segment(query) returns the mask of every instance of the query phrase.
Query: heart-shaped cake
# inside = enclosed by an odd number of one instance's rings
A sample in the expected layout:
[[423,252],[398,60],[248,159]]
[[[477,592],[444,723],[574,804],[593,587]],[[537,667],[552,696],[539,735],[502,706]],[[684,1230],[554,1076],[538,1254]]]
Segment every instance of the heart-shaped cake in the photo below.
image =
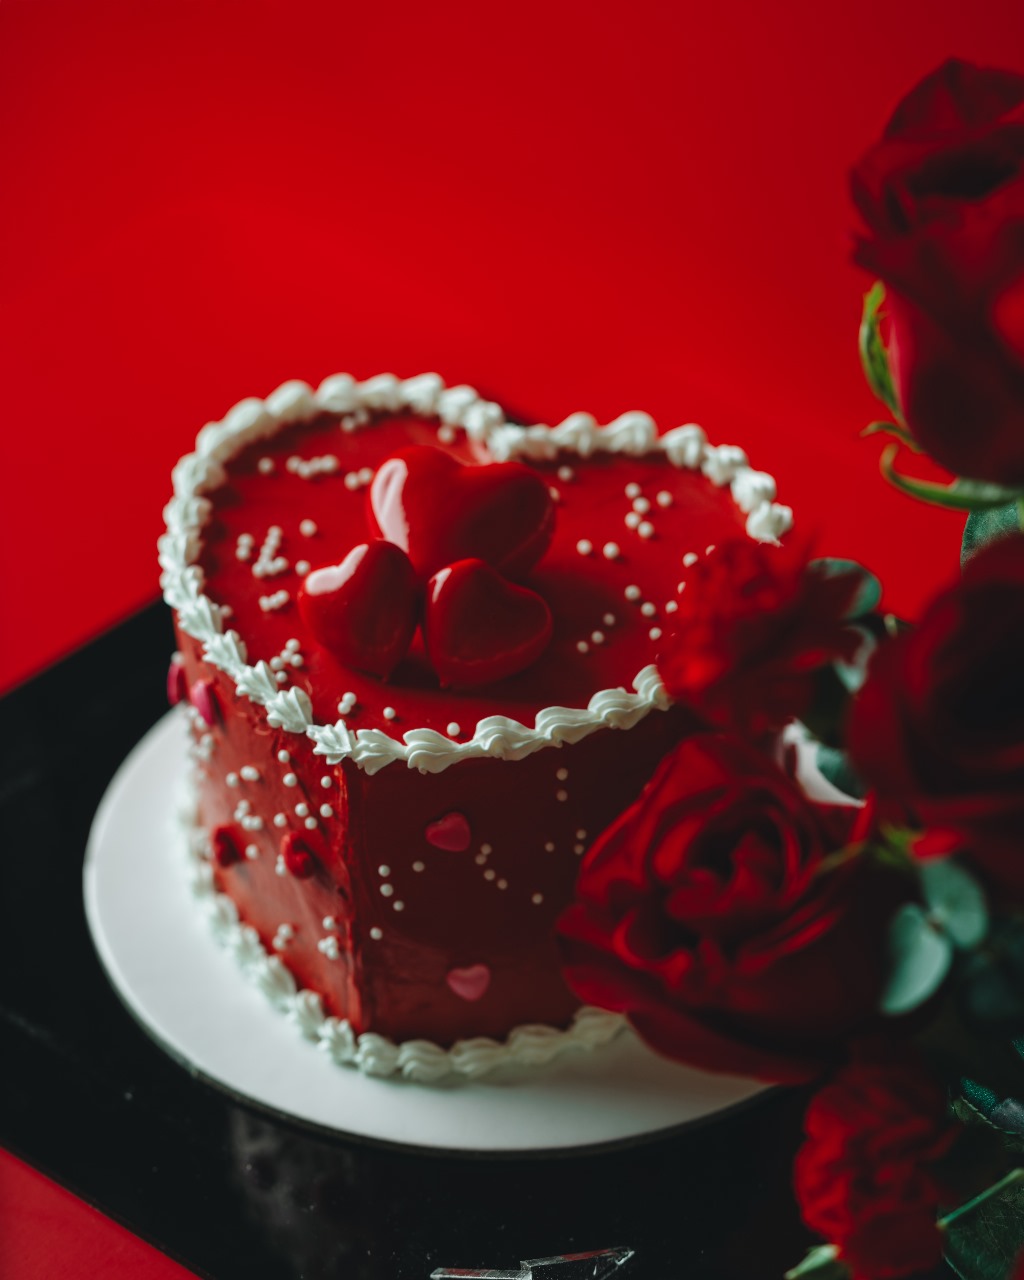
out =
[[482,1070],[478,1036],[500,1042],[484,1065],[517,1057],[517,1026],[547,1024],[552,1055],[568,1044],[600,1042],[619,1026],[613,1015],[581,1014],[561,979],[552,926],[571,896],[578,862],[597,835],[632,801],[689,721],[668,699],[654,664],[673,619],[683,567],[731,537],[778,538],[790,523],[767,474],[751,470],[741,449],[711,446],[693,424],[660,433],[648,415],[630,412],[604,427],[581,413],[554,427],[510,425],[497,406],[429,374],[403,381],[387,374],[361,382],[342,374],[316,389],[290,382],[264,401],[245,401],[199,435],[196,452],[179,463],[161,555],[165,596],[175,610],[180,649],[168,687],[192,719],[196,812],[194,838],[208,892],[228,897],[241,929],[254,928],[264,951],[254,960],[249,933],[235,947],[257,979],[338,1061],[369,1062],[359,1039],[372,1033],[372,1068],[423,1077]]

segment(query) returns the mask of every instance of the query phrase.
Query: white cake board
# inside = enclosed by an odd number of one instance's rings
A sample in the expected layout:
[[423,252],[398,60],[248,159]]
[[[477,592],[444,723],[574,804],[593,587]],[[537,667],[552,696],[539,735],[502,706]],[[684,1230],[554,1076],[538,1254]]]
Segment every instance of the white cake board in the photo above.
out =
[[184,833],[175,815],[186,767],[187,722],[178,712],[170,712],[144,737],[115,775],[94,819],[84,870],[85,908],[94,943],[116,991],[144,1028],[188,1069],[252,1103],[327,1130],[408,1146],[477,1153],[521,1153],[601,1146],[646,1137],[711,1116],[759,1094],[765,1086],[753,1080],[702,1073],[657,1057],[627,1031],[601,1050],[566,1053],[544,1068],[504,1068],[479,1080],[453,1078],[433,1085],[365,1076],[354,1068],[337,1065],[308,1042],[243,977],[231,955],[219,947],[190,894]]

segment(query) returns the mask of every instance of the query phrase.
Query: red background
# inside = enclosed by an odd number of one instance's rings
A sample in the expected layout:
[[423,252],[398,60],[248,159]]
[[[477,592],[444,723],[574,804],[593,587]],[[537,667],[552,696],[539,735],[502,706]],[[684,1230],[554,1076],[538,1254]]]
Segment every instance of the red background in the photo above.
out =
[[[909,614],[955,567],[960,520],[910,505],[877,479],[877,446],[856,436],[877,408],[862,385],[853,341],[864,281],[848,266],[847,170],[904,89],[950,53],[1024,69],[1024,7],[1019,0],[880,0],[717,3],[670,0],[335,4],[210,0],[2,0],[0,11],[0,353],[4,405],[0,502],[0,688],[18,682],[156,595],[155,544],[171,466],[205,420],[291,376],[439,369],[449,382],[468,381],[520,412],[553,421],[580,407],[606,419],[631,406],[649,409],[667,425],[697,418],[715,441],[743,443],[827,552],[858,556],[885,576],[890,606]],[[107,1263],[127,1248],[114,1227],[8,1159],[5,1203],[31,1222],[30,1243],[48,1242],[45,1259],[18,1255],[19,1275],[75,1274],[83,1249]],[[132,1275],[172,1274],[173,1263],[127,1252]],[[23,1208],[34,1195],[49,1218]]]
[[12,684],[154,597],[156,540],[171,466],[202,424],[248,393],[265,394],[284,378],[436,369],[541,420],[586,407],[603,419],[639,406],[669,425],[696,418],[716,441],[742,443],[827,553],[859,556],[885,577],[891,607],[912,614],[928,590],[954,572],[960,519],[915,507],[877,479],[878,443],[856,438],[877,407],[861,383],[854,338],[864,280],[848,264],[847,170],[907,86],[950,53],[1024,68],[1024,6],[1017,0],[759,4],[540,2],[352,5],[275,2],[6,0],[0,6],[0,361],[4,362],[3,497],[0,507],[0,685]]

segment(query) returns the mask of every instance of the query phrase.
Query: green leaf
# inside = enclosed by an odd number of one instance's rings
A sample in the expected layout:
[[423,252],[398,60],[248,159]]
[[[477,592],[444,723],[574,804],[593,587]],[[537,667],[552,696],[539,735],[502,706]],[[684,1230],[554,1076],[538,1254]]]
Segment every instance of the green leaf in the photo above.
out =
[[951,858],[921,860],[919,872],[923,893],[932,923],[948,935],[954,945],[961,949],[973,949],[981,943],[987,934],[989,918],[985,896],[980,886],[967,869]]
[[865,376],[873,392],[890,410],[898,419],[902,417],[891,376],[888,355],[880,335],[879,312],[886,292],[881,282],[877,282],[865,296],[859,331],[859,352]]
[[915,453],[919,454],[923,452],[920,446],[912,434],[904,427],[893,423],[882,421],[874,421],[862,430],[861,436],[865,438],[876,434],[884,434],[896,438]]
[[849,693],[854,694],[862,687],[867,677],[868,664],[877,647],[875,636],[865,628],[859,626],[854,628],[862,637],[860,646],[850,662],[836,660],[832,664],[838,678]]
[[795,1267],[785,1273],[784,1280],[848,1280],[851,1274],[848,1267],[838,1259],[838,1248],[830,1243],[809,1249],[803,1260]]
[[970,557],[988,543],[997,539],[1020,531],[1022,527],[1019,501],[982,511],[973,511],[969,514],[964,531],[961,550],[961,565],[965,564]]
[[882,589],[881,583],[872,573],[855,561],[840,558],[824,557],[810,561],[808,567],[827,577],[851,574],[856,575],[860,580],[856,593],[846,611],[844,616],[848,619],[856,619],[871,613],[876,609],[881,599]]
[[890,971],[880,1004],[881,1012],[891,1015],[900,1015],[918,1007],[938,990],[950,970],[953,957],[953,947],[949,937],[934,928],[924,910],[916,904],[908,903],[899,909],[890,922],[889,933]]
[[846,796],[860,799],[864,797],[867,789],[851,765],[847,753],[841,749],[820,743],[817,745],[816,762],[818,770],[831,785]]
[[960,478],[947,485],[905,477],[895,471],[893,464],[899,450],[899,443],[892,443],[884,449],[880,462],[881,471],[886,480],[901,492],[930,504],[953,510],[966,511],[980,511],[999,507],[1024,495],[1024,490],[1009,489],[986,482]]

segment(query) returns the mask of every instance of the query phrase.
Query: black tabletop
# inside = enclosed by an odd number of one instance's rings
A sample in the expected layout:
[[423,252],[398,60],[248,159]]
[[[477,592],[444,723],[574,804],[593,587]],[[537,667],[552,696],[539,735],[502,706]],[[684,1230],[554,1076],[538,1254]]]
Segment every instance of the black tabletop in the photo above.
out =
[[0,1143],[195,1271],[214,1280],[327,1280],[425,1280],[435,1267],[515,1268],[521,1259],[622,1245],[636,1251],[623,1280],[776,1280],[800,1259],[808,1242],[793,1205],[789,1174],[806,1096],[798,1091],[774,1091],[735,1113],[663,1138],[592,1154],[490,1159],[401,1151],[304,1129],[251,1107],[189,1074],[147,1037],[114,995],[91,945],[82,902],[82,862],[92,816],[118,764],[166,708],[164,683],[173,637],[166,609],[157,603],[0,700],[0,832],[3,914],[0,948]]

